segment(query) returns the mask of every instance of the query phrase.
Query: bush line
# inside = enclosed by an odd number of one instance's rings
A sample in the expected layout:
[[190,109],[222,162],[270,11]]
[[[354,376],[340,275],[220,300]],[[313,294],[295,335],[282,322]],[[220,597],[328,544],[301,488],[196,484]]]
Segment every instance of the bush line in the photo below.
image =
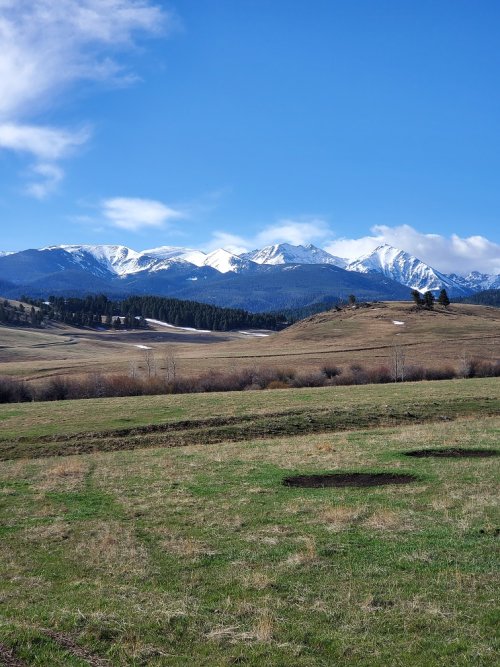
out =
[[[345,370],[330,364],[326,364],[316,371],[299,372],[292,369],[244,369],[228,373],[210,371],[196,377],[185,378],[177,377],[173,379],[158,374],[152,377],[134,377],[123,374],[106,375],[95,373],[72,377],[56,376],[36,385],[4,376],[0,378],[0,403],[69,400],[112,397],[254,390],[377,384],[394,382],[394,372],[388,367],[367,368],[354,363]],[[481,377],[500,377],[500,361],[487,361],[479,359],[472,359],[458,370],[450,366],[427,368],[418,365],[405,367],[404,378],[398,377],[399,382]]]

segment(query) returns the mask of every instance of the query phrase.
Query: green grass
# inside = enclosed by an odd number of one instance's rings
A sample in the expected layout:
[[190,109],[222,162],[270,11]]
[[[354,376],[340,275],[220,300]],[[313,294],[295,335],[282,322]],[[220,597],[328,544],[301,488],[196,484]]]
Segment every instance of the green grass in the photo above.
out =
[[188,420],[202,420],[214,417],[241,417],[313,409],[359,410],[377,412],[381,409],[388,411],[402,409],[411,410],[415,403],[428,406],[429,411],[439,414],[443,407],[454,410],[453,405],[460,403],[462,410],[478,411],[483,410],[500,412],[500,380],[496,378],[396,384],[256,391],[240,392],[150,396],[36,403],[10,404],[0,405],[0,420],[2,424],[0,442],[22,437],[36,439],[42,437],[61,434],[68,435],[144,426]]
[[[2,423],[3,448],[9,446],[4,424],[12,433],[27,436],[25,458],[0,462],[0,643],[30,666],[103,664],[135,666],[309,666],[498,665],[496,583],[499,518],[497,498],[499,459],[411,459],[402,452],[423,447],[499,448],[498,381],[481,380],[392,386],[104,400],[100,402],[87,401],[19,406],[28,424],[16,413]],[[125,449],[74,456],[34,458],[39,438],[52,434],[58,447],[69,423],[75,428],[68,442],[79,443],[76,432],[93,430],[95,442],[115,441],[111,434],[98,435],[98,430],[147,425],[147,400],[157,422],[227,417],[227,429],[257,423],[283,411],[282,426],[300,423],[300,408],[323,411],[333,404],[349,419],[368,409],[371,428],[324,432],[257,438],[230,430],[225,433],[239,441],[200,446],[188,443],[213,427],[190,429],[183,447],[164,447],[168,431],[154,432],[148,449],[132,448],[133,434],[121,436]],[[395,471],[416,475],[415,484],[367,488],[301,489],[284,487],[280,481],[289,474],[328,471]],[[445,403],[453,419],[377,426],[374,412],[387,406],[402,419],[410,404],[426,409]],[[40,406],[47,410],[43,427],[34,422]],[[255,414],[255,419],[240,423],[237,418]]]

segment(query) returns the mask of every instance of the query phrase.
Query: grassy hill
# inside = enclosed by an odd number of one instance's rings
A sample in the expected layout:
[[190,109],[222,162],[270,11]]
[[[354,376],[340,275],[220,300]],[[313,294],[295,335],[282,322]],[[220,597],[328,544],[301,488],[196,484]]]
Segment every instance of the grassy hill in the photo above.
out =
[[158,372],[162,373],[162,360],[167,352],[176,354],[178,374],[188,377],[210,370],[226,372],[248,368],[289,368],[303,372],[320,369],[326,363],[349,369],[352,364],[360,364],[369,368],[390,364],[396,347],[403,348],[407,365],[423,365],[430,367],[449,365],[456,368],[474,357],[490,360],[498,359],[500,355],[500,311],[494,308],[463,304],[452,304],[447,310],[437,306],[434,311],[416,311],[410,302],[382,302],[360,307],[322,313],[301,321],[281,332],[257,337],[243,333],[233,332],[201,334],[156,326],[150,331],[121,331],[95,332],[60,326],[40,331],[29,329],[0,328],[0,374],[33,379],[62,374],[130,372],[132,366],[140,373],[144,373],[144,347],[150,348],[156,357]]

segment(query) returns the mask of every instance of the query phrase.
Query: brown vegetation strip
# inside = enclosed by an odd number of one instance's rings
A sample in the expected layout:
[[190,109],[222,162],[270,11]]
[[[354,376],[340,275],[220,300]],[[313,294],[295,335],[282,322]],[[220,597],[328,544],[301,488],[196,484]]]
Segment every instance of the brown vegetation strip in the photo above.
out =
[[109,662],[97,656],[75,643],[73,639],[67,634],[46,629],[42,629],[43,634],[44,634],[69,652],[75,657],[85,660],[91,667],[109,667]]
[[4,644],[0,643],[0,664],[4,667],[27,667],[27,663],[17,658],[12,650],[6,647]]

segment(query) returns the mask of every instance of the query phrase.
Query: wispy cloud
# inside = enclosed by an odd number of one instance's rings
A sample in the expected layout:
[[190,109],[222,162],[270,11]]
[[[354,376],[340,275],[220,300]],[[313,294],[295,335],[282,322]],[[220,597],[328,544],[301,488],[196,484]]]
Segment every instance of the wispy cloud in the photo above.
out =
[[172,208],[159,201],[147,199],[119,197],[105,200],[102,204],[102,214],[105,220],[114,227],[136,232],[149,228],[164,228],[170,221],[186,217],[184,213],[180,210]]
[[38,163],[33,166],[31,170],[36,180],[34,180],[26,186],[26,192],[31,196],[40,200],[44,199],[54,192],[64,176],[64,173],[58,165],[47,163]]
[[87,130],[39,126],[25,121],[41,111],[52,106],[61,93],[76,82],[91,81],[126,84],[135,78],[133,73],[124,69],[118,59],[118,53],[133,48],[136,34],[156,35],[174,26],[175,18],[159,5],[149,0],[38,0],[0,0],[0,148],[27,153],[46,163],[67,157],[71,150],[88,140],[91,133]]
[[318,218],[302,218],[296,219],[280,219],[274,224],[265,227],[252,237],[243,237],[223,231],[217,231],[213,234],[208,246],[211,249],[222,247],[237,254],[264,246],[279,243],[289,243],[293,245],[299,245],[307,243],[320,243],[333,236],[331,229],[325,220]]
[[370,229],[371,234],[356,239],[342,238],[327,244],[325,249],[335,255],[350,259],[354,259],[374,249],[379,245],[385,243],[406,251],[414,255],[425,262],[443,272],[465,274],[471,271],[476,270],[487,273],[500,273],[500,245],[480,235],[476,235],[463,238],[456,234],[446,237],[442,235],[430,233],[423,233],[408,225],[395,226],[377,225]]
[[55,161],[66,157],[73,151],[88,140],[90,133],[88,128],[72,131],[57,128],[15,124],[11,123],[0,124],[0,148],[8,149],[17,152],[30,154],[41,160]]

